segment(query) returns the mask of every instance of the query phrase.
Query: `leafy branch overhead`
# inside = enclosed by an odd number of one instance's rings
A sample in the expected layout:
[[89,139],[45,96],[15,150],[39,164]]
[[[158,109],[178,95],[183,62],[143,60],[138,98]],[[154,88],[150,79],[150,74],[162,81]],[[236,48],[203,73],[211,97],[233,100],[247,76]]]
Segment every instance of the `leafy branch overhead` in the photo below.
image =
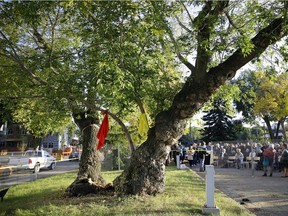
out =
[[[186,119],[192,117],[211,97],[216,90],[228,80],[232,79],[240,68],[260,56],[269,46],[287,37],[287,4],[283,2],[225,1],[115,1],[18,2],[0,2],[0,69],[2,82],[0,86],[1,98],[10,99],[17,105],[14,117],[20,121],[25,120],[26,125],[36,132],[39,122],[43,123],[37,130],[54,131],[64,125],[67,119],[73,116],[75,121],[82,130],[85,147],[77,181],[82,177],[89,178],[96,182],[105,183],[100,174],[99,152],[92,148],[96,142],[95,134],[101,118],[99,111],[108,109],[111,116],[120,124],[132,144],[133,125],[130,132],[123,122],[136,123],[140,113],[146,112],[151,122],[147,138],[132,154],[130,164],[114,182],[115,190],[121,194],[155,194],[164,190],[165,182],[165,169],[163,165],[171,145],[177,141],[182,134],[186,123]],[[51,125],[51,112],[57,121]],[[280,44],[284,53],[285,43]],[[92,162],[93,168],[88,166]]]

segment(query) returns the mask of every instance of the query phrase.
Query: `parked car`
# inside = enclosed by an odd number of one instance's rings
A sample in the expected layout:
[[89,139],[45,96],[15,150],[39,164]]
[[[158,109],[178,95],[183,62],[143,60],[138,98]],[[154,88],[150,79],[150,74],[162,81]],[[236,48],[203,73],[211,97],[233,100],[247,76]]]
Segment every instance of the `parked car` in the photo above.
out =
[[19,157],[11,157],[7,158],[9,162],[7,163],[11,166],[15,166],[26,169],[32,170],[36,173],[40,171],[40,169],[44,168],[48,168],[51,170],[55,169],[56,163],[56,159],[52,156],[46,151],[42,150],[27,150],[24,155]]
[[70,152],[69,159],[71,159],[71,161],[74,160],[79,160],[80,154],[80,152],[78,151],[73,151],[71,154]]

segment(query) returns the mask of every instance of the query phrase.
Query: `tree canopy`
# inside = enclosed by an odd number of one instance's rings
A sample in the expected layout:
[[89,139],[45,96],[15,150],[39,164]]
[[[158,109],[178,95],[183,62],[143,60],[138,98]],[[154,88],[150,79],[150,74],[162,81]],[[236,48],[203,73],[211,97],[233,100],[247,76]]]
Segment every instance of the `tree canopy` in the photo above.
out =
[[[47,134],[66,126],[73,112],[79,112],[88,108],[99,110],[109,109],[110,114],[125,127],[124,122],[129,120],[124,118],[129,113],[137,112],[136,107],[148,115],[152,125],[156,114],[170,105],[174,91],[180,88],[179,72],[174,68],[179,64],[175,62],[169,44],[163,44],[163,31],[151,22],[152,16],[150,10],[144,9],[150,4],[144,3],[123,2],[119,4],[113,1],[108,4],[101,1],[92,3],[84,2],[71,3],[65,2],[52,2],[43,4],[39,2],[3,3],[2,22],[3,26],[1,30],[3,50],[2,59],[8,63],[3,68],[3,77],[7,75],[7,85],[2,85],[4,97],[13,99],[13,105],[18,101],[18,109],[14,106],[15,113],[14,119],[25,123],[26,127],[35,135]],[[130,119],[131,124],[136,121]]]
[[[99,172],[99,151],[95,150],[96,137],[91,135],[96,133],[100,117],[98,110],[109,110],[110,115],[121,125],[127,113],[135,110],[136,103],[141,108],[147,106],[153,122],[148,132],[147,138],[132,155],[130,164],[113,183],[118,194],[153,194],[163,191],[165,186],[164,163],[170,147],[182,135],[187,119],[194,115],[220,86],[234,77],[238,69],[258,57],[271,45],[287,36],[287,2],[221,1],[110,1],[24,2],[0,2],[0,52],[1,64],[0,69],[3,80],[1,87],[2,97],[13,99],[20,107],[31,103],[31,108],[37,108],[38,115],[33,112],[18,112],[19,118],[25,119],[27,124],[34,115],[44,120],[54,111],[58,119],[55,126],[60,126],[67,117],[73,116],[83,135],[84,150],[76,183],[70,189],[76,188],[79,182],[104,182]],[[183,85],[179,84],[179,75],[177,67],[180,63],[188,69]]]

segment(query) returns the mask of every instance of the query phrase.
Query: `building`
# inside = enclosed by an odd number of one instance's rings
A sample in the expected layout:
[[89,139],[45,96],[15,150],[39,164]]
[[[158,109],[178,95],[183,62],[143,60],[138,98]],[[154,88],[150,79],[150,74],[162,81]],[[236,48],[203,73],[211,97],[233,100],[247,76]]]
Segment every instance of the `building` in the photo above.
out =
[[52,150],[53,149],[60,149],[65,147],[69,143],[70,139],[67,131],[64,132],[64,134],[60,134],[56,133],[42,138],[37,138],[30,134],[26,130],[21,123],[17,123],[5,122],[0,128],[0,151],[4,150],[9,152],[16,151],[24,151],[27,149],[34,149],[39,146],[43,148]]

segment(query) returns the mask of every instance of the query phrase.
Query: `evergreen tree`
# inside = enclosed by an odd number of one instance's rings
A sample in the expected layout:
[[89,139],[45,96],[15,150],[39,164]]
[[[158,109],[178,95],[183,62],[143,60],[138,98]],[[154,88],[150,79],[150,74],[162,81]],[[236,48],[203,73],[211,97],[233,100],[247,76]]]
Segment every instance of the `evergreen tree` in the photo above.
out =
[[225,103],[220,99],[220,100],[213,101],[211,110],[208,112],[206,111],[207,114],[202,117],[202,119],[205,123],[204,124],[204,129],[202,129],[201,133],[203,137],[202,139],[206,142],[213,141],[224,141],[231,140],[235,139],[235,134],[233,128],[232,117],[227,114]]

